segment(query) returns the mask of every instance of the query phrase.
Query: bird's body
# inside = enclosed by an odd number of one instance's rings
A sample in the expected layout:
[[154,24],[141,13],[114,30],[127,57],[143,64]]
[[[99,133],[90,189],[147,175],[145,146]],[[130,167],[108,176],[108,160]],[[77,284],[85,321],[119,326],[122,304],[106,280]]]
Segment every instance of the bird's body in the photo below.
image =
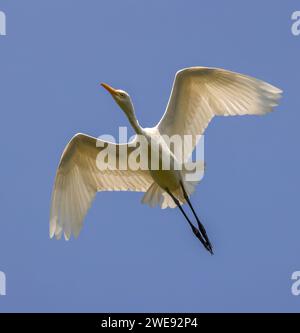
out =
[[[176,190],[180,187],[180,183],[179,183],[182,178],[179,168],[179,163],[176,158],[176,157],[171,151],[168,145],[164,141],[160,140],[160,136],[157,130],[149,128],[143,129],[143,134],[146,138],[149,144],[148,165],[151,165],[151,161],[153,161],[153,156],[157,154],[158,156],[158,160],[157,164],[159,169],[155,170],[149,168],[149,172],[155,183],[159,185],[163,189],[167,187],[172,191]],[[164,160],[168,159],[170,164],[170,168],[164,170],[162,166]],[[160,149],[159,154],[156,150]]]
[[[57,172],[52,199],[50,222],[50,235],[60,238],[63,233],[68,240],[73,232],[76,237],[81,229],[84,217],[98,191],[124,190],[145,192],[142,202],[154,206],[158,204],[163,208],[170,207],[178,207],[185,217],[194,233],[208,250],[212,253],[212,248],[204,229],[190,202],[189,197],[193,191],[197,181],[187,179],[185,170],[189,163],[188,160],[195,146],[212,118],[217,115],[243,115],[248,114],[258,115],[270,112],[277,104],[281,91],[268,83],[240,74],[220,69],[200,67],[194,67],[179,71],[176,75],[167,108],[162,118],[154,128],[142,128],[137,121],[130,96],[125,92],[103,84],[124,112],[137,135],[133,141],[127,144],[117,144],[106,142],[84,134],[78,134],[73,137],[64,150]],[[142,146],[141,152],[147,155],[147,168],[132,168],[130,164],[130,155],[135,153],[135,144],[140,136],[146,144]],[[124,162],[127,168],[103,169],[98,157],[106,150],[115,155],[119,166]],[[176,136],[181,140],[186,136],[190,137],[188,144],[182,140],[182,154],[171,145],[167,138]],[[198,229],[192,224],[181,206],[186,201],[189,205],[198,224]],[[154,159],[156,163],[156,167],[151,166]],[[128,154],[123,155],[124,149]],[[167,159],[168,167],[164,164]]]

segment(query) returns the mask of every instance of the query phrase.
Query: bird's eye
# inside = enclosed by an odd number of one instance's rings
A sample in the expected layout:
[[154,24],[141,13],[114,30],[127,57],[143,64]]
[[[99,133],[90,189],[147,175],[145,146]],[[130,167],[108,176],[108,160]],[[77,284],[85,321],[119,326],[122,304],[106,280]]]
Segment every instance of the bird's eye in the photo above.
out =
[[119,96],[123,98],[125,97],[125,94],[123,93],[119,93]]

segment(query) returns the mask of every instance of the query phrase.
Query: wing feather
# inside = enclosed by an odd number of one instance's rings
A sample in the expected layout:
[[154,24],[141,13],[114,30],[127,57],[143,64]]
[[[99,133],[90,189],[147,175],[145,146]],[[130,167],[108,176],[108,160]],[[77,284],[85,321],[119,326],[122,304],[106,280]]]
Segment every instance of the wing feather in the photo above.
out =
[[[246,115],[261,115],[272,111],[277,104],[282,92],[281,90],[263,81],[241,74],[217,68],[193,67],[177,71],[167,107],[165,112],[162,118],[156,127],[161,135],[193,135],[193,143],[192,150],[195,146],[197,142],[197,136],[202,135],[212,118],[219,115],[225,116]],[[189,157],[192,151],[186,151],[184,156]]]
[[[118,170],[101,170],[97,168],[96,161],[99,152],[109,145],[115,145],[117,156],[117,160],[121,158],[118,152],[119,145],[112,143],[102,141],[101,147],[97,146],[97,139],[93,137],[82,134],[77,134],[69,142],[63,152],[56,175],[52,197],[52,201],[50,215],[50,237],[54,236],[58,239],[64,234],[66,240],[70,239],[71,235],[78,236],[82,227],[84,218],[94,199],[97,191],[138,191],[145,192],[150,186],[153,181],[150,174],[147,170]],[[131,143],[131,147],[127,145],[127,157],[134,148]]]

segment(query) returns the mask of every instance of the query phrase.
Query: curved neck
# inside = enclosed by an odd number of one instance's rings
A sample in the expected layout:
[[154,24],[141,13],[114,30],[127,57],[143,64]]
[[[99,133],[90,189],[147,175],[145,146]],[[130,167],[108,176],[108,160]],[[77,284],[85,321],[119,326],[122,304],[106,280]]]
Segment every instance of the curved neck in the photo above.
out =
[[130,112],[132,113],[127,113],[127,117],[131,125],[137,134],[143,134],[143,130],[136,118],[134,112]]

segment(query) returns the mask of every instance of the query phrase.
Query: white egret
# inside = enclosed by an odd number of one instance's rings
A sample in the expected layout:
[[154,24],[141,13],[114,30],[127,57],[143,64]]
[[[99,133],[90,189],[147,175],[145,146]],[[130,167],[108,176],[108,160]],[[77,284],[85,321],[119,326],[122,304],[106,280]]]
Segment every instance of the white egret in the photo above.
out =
[[[160,165],[159,170],[130,170],[99,170],[96,165],[97,153],[106,147],[116,148],[118,163],[123,157],[119,152],[120,147],[128,151],[127,158],[134,149],[131,144],[116,144],[107,142],[99,148],[95,137],[82,134],[76,134],[67,145],[63,152],[57,171],[52,197],[50,220],[50,238],[55,235],[58,240],[63,233],[67,240],[73,235],[77,237],[81,229],[84,218],[95,196],[98,191],[133,191],[146,192],[142,201],[151,205],[160,204],[162,208],[176,206],[180,209],[194,233],[208,251],[212,253],[212,247],[204,228],[192,207],[189,197],[194,189],[195,183],[187,181],[184,176],[184,170],[178,170],[173,166],[178,163],[176,154],[166,145],[161,145],[162,155],[169,155],[172,167],[168,170],[163,170]],[[102,84],[125,113],[131,125],[136,133],[145,137],[150,147],[150,155],[152,151],[150,140],[158,141],[164,135],[192,136],[193,143],[186,155],[190,155],[197,142],[197,136],[202,135],[213,116],[256,115],[261,115],[272,111],[277,104],[281,94],[281,90],[265,82],[248,76],[217,68],[194,67],[177,71],[172,90],[165,113],[157,125],[152,128],[142,128],[137,121],[132,101],[128,93],[122,90],[115,89],[106,84]],[[197,222],[198,228],[194,226],[181,205],[187,201]]]

